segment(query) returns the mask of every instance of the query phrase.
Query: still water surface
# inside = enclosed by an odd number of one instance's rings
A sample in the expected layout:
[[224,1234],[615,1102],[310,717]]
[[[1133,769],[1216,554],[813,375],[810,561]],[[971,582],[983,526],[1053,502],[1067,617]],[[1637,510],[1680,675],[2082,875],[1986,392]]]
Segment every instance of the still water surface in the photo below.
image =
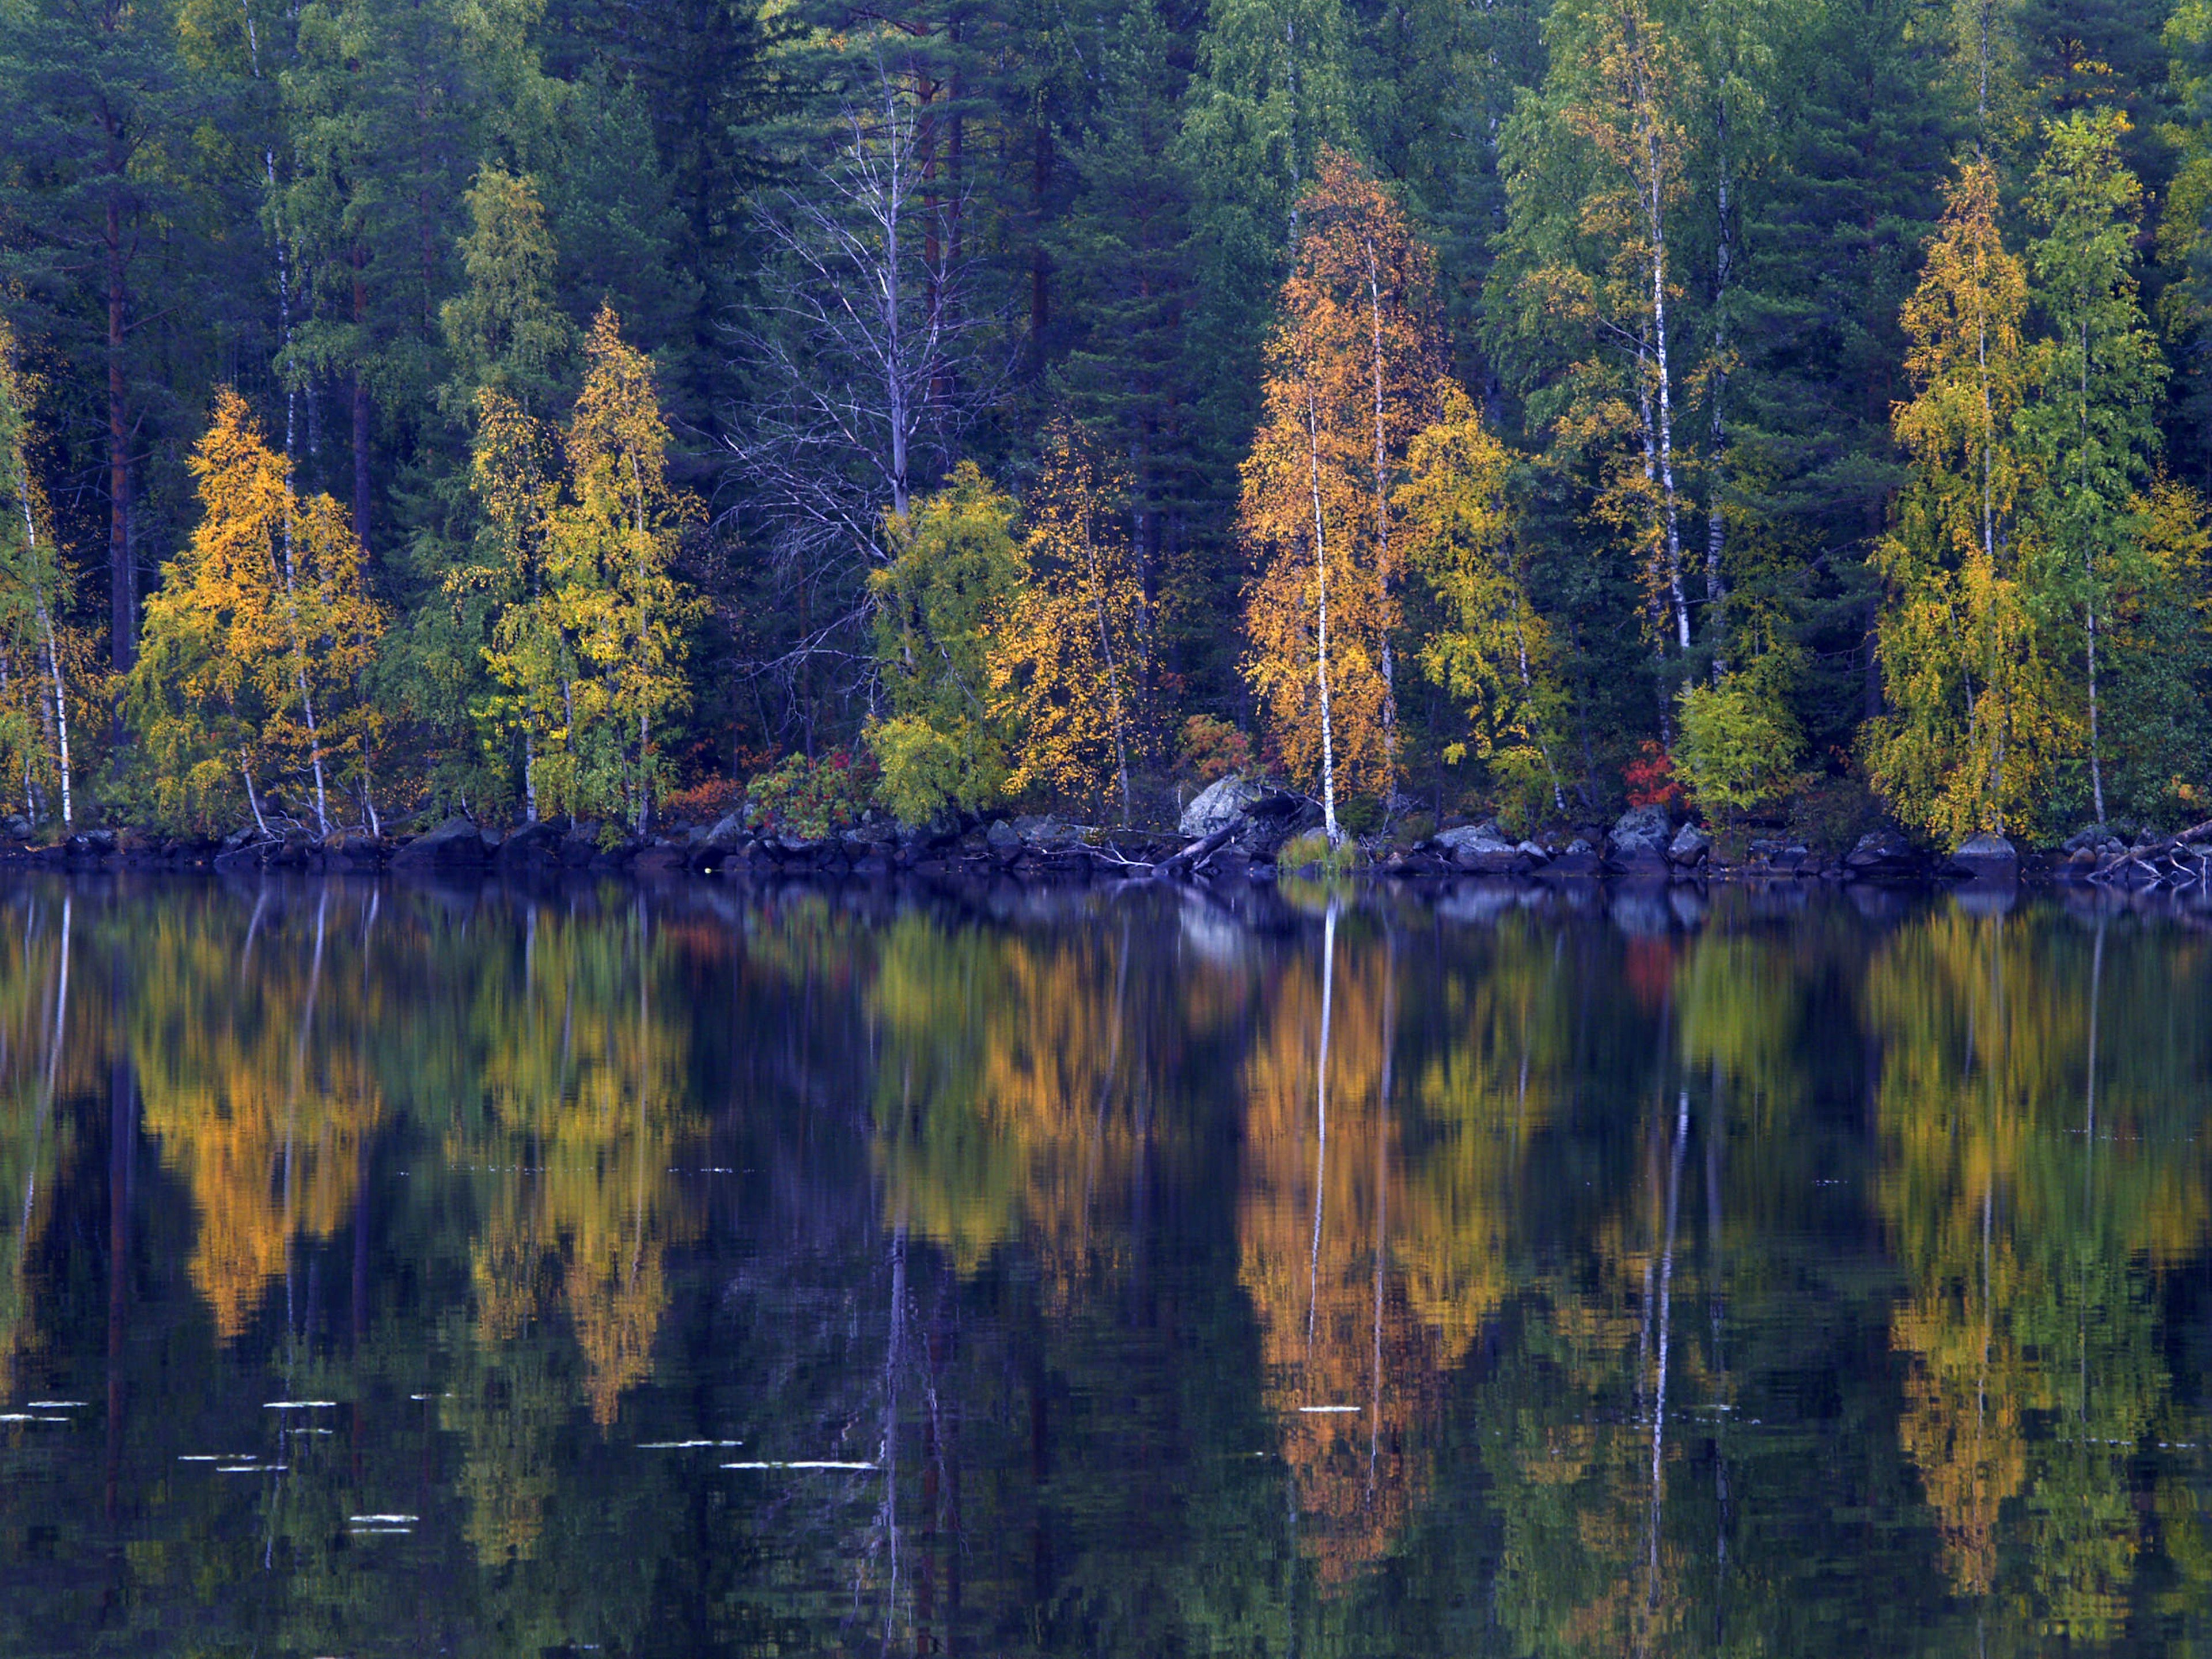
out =
[[254,889],[179,883],[13,885],[0,902],[0,1654],[1978,1655],[2202,1653],[2212,1640],[2212,1018],[2201,925],[2079,904],[1667,897],[1211,902],[1161,893],[1026,895],[970,903],[888,892],[591,890],[537,896],[337,884]]

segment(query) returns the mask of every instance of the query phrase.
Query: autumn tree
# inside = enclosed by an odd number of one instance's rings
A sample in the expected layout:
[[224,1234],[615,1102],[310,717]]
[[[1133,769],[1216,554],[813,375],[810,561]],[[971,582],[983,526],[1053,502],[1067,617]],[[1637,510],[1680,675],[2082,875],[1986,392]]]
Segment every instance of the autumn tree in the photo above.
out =
[[1324,153],[1315,185],[1300,200],[1302,232],[1267,349],[1264,422],[1243,472],[1241,530],[1260,569],[1247,594],[1248,678],[1260,697],[1284,757],[1295,776],[1319,784],[1330,842],[1338,841],[1338,781],[1388,794],[1398,763],[1391,638],[1398,617],[1392,526],[1395,487],[1410,441],[1425,425],[1437,362],[1431,257],[1391,198],[1343,154]]
[[2028,289],[2023,264],[2002,246],[1996,172],[1979,159],[1966,164],[1928,254],[1925,275],[1904,310],[1916,396],[1895,410],[1894,429],[1913,466],[1896,526],[1876,556],[1890,591],[1880,620],[1880,651],[1892,708],[1867,726],[1863,744],[1872,781],[1905,820],[1951,841],[2030,819],[2066,741],[2069,723],[2032,598],[2019,509],[2035,474],[2014,426],[2029,386],[2030,354],[2021,335]]
[[566,431],[567,496],[547,520],[545,590],[555,635],[571,641],[584,674],[568,695],[566,797],[580,811],[611,811],[618,801],[642,835],[664,773],[653,745],[654,725],[684,706],[690,691],[682,670],[684,629],[696,606],[672,570],[684,527],[696,517],[696,503],[666,479],[669,430],[659,410],[651,360],[623,341],[615,312],[603,305],[585,344],[588,368]]
[[1023,575],[1023,558],[1014,539],[1015,503],[985,479],[973,462],[963,462],[943,490],[915,501],[911,513],[890,517],[886,533],[896,556],[871,579],[876,666],[888,713],[868,726],[868,741],[879,763],[884,800],[902,821],[927,823],[950,807],[970,811],[999,797],[1010,775],[1008,712],[993,695],[992,646],[1016,602]]
[[56,622],[70,598],[71,576],[60,557],[50,511],[33,474],[29,456],[31,410],[35,386],[22,368],[14,333],[0,319],[0,749],[9,776],[22,778],[27,810],[37,819],[42,791],[58,788],[60,821],[67,828],[74,820],[70,731],[71,675],[88,669],[82,641]]
[[1468,708],[1468,735],[1446,745],[1443,757],[1452,764],[1473,757],[1497,781],[1527,800],[1549,794],[1558,811],[1565,805],[1550,753],[1559,703],[1548,627],[1529,603],[1521,544],[1514,538],[1504,494],[1510,456],[1461,388],[1443,381],[1436,394],[1439,418],[1413,438],[1408,448],[1404,478],[1394,495],[1406,559],[1430,586],[1443,609],[1443,621],[1421,644],[1419,659],[1425,672]]
[[1023,743],[1007,787],[1017,793],[1039,783],[1088,800],[1118,793],[1125,827],[1131,818],[1131,758],[1143,759],[1142,699],[1149,679],[1152,627],[1127,521],[1127,480],[1075,422],[1062,416],[1046,434],[1042,471],[1024,504],[1030,528],[1022,544],[1018,593],[990,648],[992,686]]
[[276,780],[301,779],[309,788],[318,827],[329,832],[331,784],[350,781],[359,787],[365,813],[372,813],[368,744],[374,721],[360,682],[374,657],[384,615],[363,581],[361,551],[343,511],[328,495],[297,495],[284,459],[264,441],[241,397],[228,386],[218,392],[211,425],[191,459],[204,514],[187,549],[164,568],[162,588],[148,601],[141,655],[125,689],[129,710],[156,768],[154,807],[163,818],[206,821],[218,811],[235,775],[259,828],[270,830],[263,793]]
[[482,517],[476,542],[480,562],[452,574],[446,586],[457,600],[471,592],[488,596],[492,608],[491,641],[483,656],[499,690],[483,703],[478,714],[495,732],[513,732],[521,744],[525,816],[532,823],[540,816],[537,762],[541,750],[562,750],[573,724],[573,689],[578,672],[574,644],[563,633],[548,599],[547,530],[561,489],[557,453],[550,434],[509,395],[487,386],[479,394],[477,429],[471,447],[471,483]]

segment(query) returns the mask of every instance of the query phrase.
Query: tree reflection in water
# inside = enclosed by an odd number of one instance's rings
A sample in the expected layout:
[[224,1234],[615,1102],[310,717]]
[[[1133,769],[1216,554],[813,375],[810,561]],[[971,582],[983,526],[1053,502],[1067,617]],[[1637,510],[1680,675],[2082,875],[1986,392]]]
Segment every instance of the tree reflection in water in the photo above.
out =
[[589,888],[555,892],[23,882],[0,903],[0,1528],[17,1564],[9,1597],[41,1653],[126,1644],[306,1651],[877,1651],[1600,1654],[2172,1652],[2212,1638],[2208,1423],[2207,950],[2194,918],[2033,902],[1986,915],[1936,898],[1878,914],[1730,891],[1702,902],[1316,890],[1301,909],[1264,896]]

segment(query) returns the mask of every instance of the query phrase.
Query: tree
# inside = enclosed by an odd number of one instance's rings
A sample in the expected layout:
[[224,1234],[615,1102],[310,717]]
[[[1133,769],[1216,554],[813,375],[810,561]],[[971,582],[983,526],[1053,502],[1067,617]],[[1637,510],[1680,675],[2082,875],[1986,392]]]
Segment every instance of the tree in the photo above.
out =
[[[533,629],[569,643],[580,673],[567,692],[564,773],[555,791],[572,811],[609,812],[619,802],[641,836],[665,777],[652,739],[657,724],[684,706],[690,691],[682,669],[684,628],[696,607],[672,570],[678,544],[696,505],[666,480],[669,430],[659,411],[651,362],[622,340],[618,319],[609,306],[601,309],[585,343],[587,373],[564,436],[568,495],[545,519],[544,603],[552,615]],[[544,684],[543,674],[510,667],[519,686]]]
[[162,820],[210,822],[227,799],[229,780],[238,777],[258,828],[270,831],[263,796],[271,781],[306,773],[319,829],[331,830],[328,787],[333,778],[358,783],[365,814],[373,818],[367,741],[372,720],[361,696],[362,676],[374,659],[385,618],[363,582],[361,551],[340,506],[326,495],[297,497],[282,456],[267,447],[241,397],[227,387],[218,392],[210,428],[191,458],[204,514],[187,550],[164,567],[162,587],[149,600],[142,654],[126,686],[127,707],[155,769],[153,806]]
[[60,822],[66,830],[74,824],[69,674],[84,672],[82,642],[67,635],[55,619],[67,606],[73,581],[56,542],[52,514],[32,472],[30,417],[35,386],[23,369],[13,331],[0,319],[0,752],[5,752],[9,775],[21,775],[27,809],[36,822],[40,793],[50,784],[58,789]]
[[1504,495],[1510,455],[1460,387],[1445,381],[1437,393],[1439,418],[1413,440],[1395,499],[1407,561],[1428,583],[1443,610],[1443,622],[1421,644],[1419,660],[1431,679],[1468,708],[1468,734],[1445,747],[1444,759],[1454,765],[1472,756],[1498,781],[1529,801],[1549,793],[1557,811],[1565,805],[1550,754],[1559,711],[1549,629],[1528,599],[1522,544],[1515,538]]
[[471,592],[484,596],[491,609],[484,664],[502,692],[485,701],[481,713],[495,731],[510,727],[519,732],[522,747],[522,781],[526,817],[534,823],[541,817],[537,763],[540,751],[564,744],[574,725],[573,690],[578,670],[574,643],[562,633],[548,598],[547,529],[561,489],[557,457],[549,433],[511,398],[490,386],[479,392],[479,416],[471,454],[471,484],[482,517],[476,547],[483,563],[455,571],[447,585],[458,609],[468,607]]
[[1881,618],[1880,649],[1893,710],[1869,722],[1863,742],[1873,784],[1906,822],[1952,840],[2030,821],[2065,743],[2068,723],[2029,588],[2017,507],[2033,483],[2033,462],[2016,438],[2014,424],[2028,388],[2029,353],[2021,336],[2027,295],[2025,269],[2002,245],[1996,169],[1979,159],[1964,166],[1904,317],[1916,397],[1897,409],[1893,425],[1914,465],[1896,528],[1876,556],[1890,592]]
[[1388,795],[1396,763],[1391,637],[1398,617],[1390,532],[1393,493],[1408,441],[1421,428],[1436,363],[1430,257],[1393,202],[1344,155],[1326,151],[1314,186],[1301,200],[1302,233],[1267,352],[1266,419],[1243,471],[1242,532],[1261,568],[1247,594],[1248,678],[1267,710],[1277,743],[1295,775],[1320,784],[1328,836],[1336,843],[1338,776]]
[[1709,684],[1692,682],[1682,689],[1679,735],[1672,756],[1674,766],[1702,808],[1733,812],[1768,804],[1789,790],[1804,749],[1803,735],[1788,702],[1789,679],[1798,653],[1787,646],[1771,646],[1742,666]]
[[756,392],[732,445],[738,471],[771,543],[778,629],[767,653],[796,695],[817,658],[860,660],[854,637],[869,611],[870,580],[902,556],[886,526],[905,521],[915,495],[951,467],[961,438],[1003,384],[1005,368],[994,347],[995,318],[980,305],[973,243],[960,233],[964,185],[932,177],[933,120],[900,76],[879,59],[842,112],[835,158],[814,170],[805,188],[787,189],[758,225],[772,250],[769,292],[743,343]]
[[2037,349],[2033,374],[2039,395],[2021,415],[2023,432],[2037,453],[2039,487],[2033,507],[2054,568],[2044,579],[2081,616],[2089,767],[2096,823],[2107,821],[2099,691],[2099,629],[2115,580],[2142,586],[2141,541],[2130,512],[2137,486],[2147,475],[2158,442],[2153,412],[2165,379],[2164,365],[2137,301],[2133,248],[2141,185],[2120,161],[2119,144],[2127,125],[2119,112],[2076,113],[2045,127],[2046,149],[2033,179],[2028,207],[2048,229],[2030,252],[2039,298],[2052,325],[2052,337]]
[[1006,787],[1017,794],[1038,783],[1091,801],[1118,793],[1125,828],[1132,817],[1131,762],[1144,759],[1143,700],[1149,684],[1152,631],[1133,544],[1126,531],[1128,484],[1079,426],[1063,416],[1046,433],[1042,473],[1024,504],[1030,527],[1022,544],[1018,595],[990,647],[991,682],[1022,744]]
[[867,740],[879,762],[884,801],[904,823],[927,823],[951,808],[969,811],[996,799],[1010,777],[1009,728],[992,692],[991,645],[1018,599],[1024,564],[1014,538],[1015,503],[963,461],[943,490],[916,501],[909,514],[892,516],[884,534],[895,554],[888,567],[871,576],[876,665],[888,712],[867,727]]

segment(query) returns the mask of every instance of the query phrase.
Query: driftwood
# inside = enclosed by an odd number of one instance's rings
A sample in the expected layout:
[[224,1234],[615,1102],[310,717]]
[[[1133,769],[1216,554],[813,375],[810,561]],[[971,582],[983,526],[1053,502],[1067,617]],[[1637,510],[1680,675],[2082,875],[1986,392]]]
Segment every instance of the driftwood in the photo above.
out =
[[1191,843],[1155,866],[1155,873],[1160,877],[1173,878],[1194,868],[1208,856],[1229,842],[1243,825],[1241,820]]
[[[2156,881],[2162,882],[2170,878],[2155,867],[2157,860],[2175,860],[2185,847],[2212,835],[2212,819],[2182,831],[2164,842],[2129,849],[2111,865],[2096,870],[2089,879],[2100,884],[2118,880],[2122,872],[2131,868],[2142,868]],[[2183,879],[2201,882],[2205,874],[2201,861],[2196,873]]]

